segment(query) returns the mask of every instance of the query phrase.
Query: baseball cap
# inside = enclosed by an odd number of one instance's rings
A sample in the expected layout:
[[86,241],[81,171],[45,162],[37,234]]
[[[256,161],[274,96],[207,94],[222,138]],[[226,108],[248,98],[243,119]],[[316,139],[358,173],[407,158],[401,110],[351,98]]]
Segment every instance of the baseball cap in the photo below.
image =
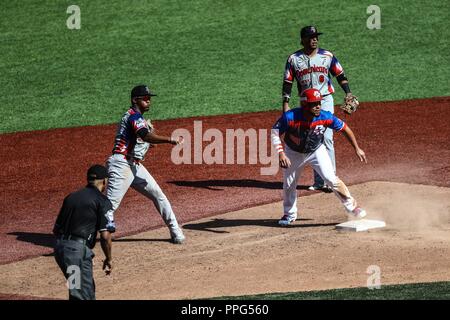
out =
[[87,179],[88,181],[97,180],[101,180],[107,178],[108,178],[108,173],[107,169],[104,166],[97,164],[90,167],[87,172]]
[[322,100],[322,96],[319,90],[312,88],[310,88],[303,91],[300,96],[300,100],[303,102],[313,103],[314,102],[318,102]]
[[131,92],[131,98],[146,96],[155,96],[157,95],[152,93],[147,85],[138,85],[134,87]]
[[313,36],[317,36],[323,34],[323,33],[318,32],[316,27],[312,26],[306,26],[302,28],[300,32],[301,38],[308,38]]

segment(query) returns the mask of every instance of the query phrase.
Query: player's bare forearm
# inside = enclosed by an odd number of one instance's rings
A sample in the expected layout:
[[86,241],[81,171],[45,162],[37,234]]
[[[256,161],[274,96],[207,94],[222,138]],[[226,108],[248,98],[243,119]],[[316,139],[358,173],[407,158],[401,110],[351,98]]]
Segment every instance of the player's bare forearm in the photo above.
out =
[[359,148],[358,144],[356,140],[356,138],[353,132],[350,128],[349,126],[346,126],[343,131],[344,136],[345,136],[350,143],[354,148],[355,149]]
[[112,237],[110,232],[108,231],[102,231],[100,235],[101,239],[100,238],[101,246],[101,247],[105,255],[105,258],[110,261],[112,261]]
[[350,128],[351,127],[346,126],[343,131],[344,135],[353,147],[354,147],[355,151],[355,152],[360,160],[361,161],[367,163],[367,159],[364,152],[361,148],[359,148],[356,138],[353,132]]
[[102,268],[105,272],[106,275],[110,275],[112,271],[112,237],[110,232],[108,231],[103,231],[100,233],[100,237],[101,247],[104,253],[105,257]]
[[164,144],[162,143],[177,144],[182,143],[182,138],[173,139],[170,137],[166,136],[162,136],[154,134],[155,133],[148,132],[146,136],[142,139],[145,141],[152,144]]
[[287,102],[283,102],[282,109],[283,114],[285,112],[286,112],[290,110],[289,103]]

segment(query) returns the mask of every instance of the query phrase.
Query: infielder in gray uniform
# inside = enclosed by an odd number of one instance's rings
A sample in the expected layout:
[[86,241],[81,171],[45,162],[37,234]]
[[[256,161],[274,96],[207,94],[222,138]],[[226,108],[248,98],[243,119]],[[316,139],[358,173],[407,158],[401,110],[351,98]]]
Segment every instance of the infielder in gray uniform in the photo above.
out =
[[[290,110],[289,103],[293,82],[297,81],[298,96],[300,97],[302,92],[310,87],[319,90],[322,96],[321,106],[323,111],[328,111],[334,114],[334,101],[332,95],[335,91],[331,80],[334,76],[345,93],[347,99],[351,99],[354,97],[350,89],[348,80],[341,65],[336,57],[333,53],[318,46],[320,32],[313,26],[306,26],[301,29],[300,35],[303,48],[295,52],[288,57],[285,68],[282,91],[283,104],[282,109],[284,113]],[[335,171],[336,171],[335,156],[333,137],[333,130],[327,129],[324,136],[324,144],[331,159]],[[314,183],[308,190],[332,189],[325,185],[324,181],[320,175],[314,171]]]
[[131,107],[123,116],[119,123],[112,154],[107,161],[107,165],[109,176],[109,180],[107,188],[107,196],[112,204],[112,209],[106,213],[109,221],[108,227],[115,229],[114,214],[130,186],[154,202],[154,204],[170,231],[171,238],[173,243],[180,244],[185,240],[185,236],[179,226],[175,215],[167,198],[155,180],[141,163],[151,145],[154,144],[169,143],[175,145],[183,143],[182,137],[174,139],[170,137],[156,135],[153,131],[153,127],[150,122],[143,119],[143,114],[149,110],[151,103],[151,97],[155,96],[146,85],[140,85],[133,88],[131,92]]

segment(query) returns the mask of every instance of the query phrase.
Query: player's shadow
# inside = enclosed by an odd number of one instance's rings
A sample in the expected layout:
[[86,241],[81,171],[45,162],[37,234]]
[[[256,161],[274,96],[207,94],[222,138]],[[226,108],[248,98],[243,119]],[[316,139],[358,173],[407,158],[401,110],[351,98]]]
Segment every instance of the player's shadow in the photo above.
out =
[[[177,186],[182,187],[204,188],[205,189],[217,191],[221,191],[228,187],[258,188],[264,189],[279,190],[283,190],[283,183],[281,182],[266,181],[250,179],[242,179],[220,180],[216,180],[211,180],[189,181],[171,181],[167,182]],[[297,188],[299,190],[307,190],[309,186],[302,185],[298,185]]]
[[[280,228],[284,228],[278,225],[278,219],[219,219],[217,218],[212,220],[204,222],[187,224],[183,225],[183,229],[187,229],[201,231],[206,231],[216,233],[229,233],[229,231],[221,230],[215,230],[221,228],[233,227],[246,226],[258,226]],[[305,221],[310,221],[314,219],[310,219],[300,218],[292,225],[288,226],[288,228],[309,228],[331,226],[335,226],[339,222],[329,223],[301,223]]]
[[7,234],[16,236],[16,240],[31,243],[35,245],[51,248],[54,248],[56,241],[55,236],[52,234],[43,233],[25,232],[12,232]]

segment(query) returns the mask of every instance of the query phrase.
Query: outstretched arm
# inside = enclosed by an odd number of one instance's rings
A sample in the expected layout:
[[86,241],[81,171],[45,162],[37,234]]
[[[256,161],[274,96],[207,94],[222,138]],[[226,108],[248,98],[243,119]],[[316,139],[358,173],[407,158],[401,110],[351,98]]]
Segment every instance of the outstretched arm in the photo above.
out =
[[359,148],[354,134],[352,130],[346,125],[344,129],[343,130],[344,135],[353,147],[354,147],[356,154],[360,160],[362,162],[363,162],[367,163],[367,159],[365,154],[363,150]]
[[172,139],[171,137],[157,135],[151,132],[148,132],[142,139],[147,142],[153,144],[157,144],[168,143],[174,145],[180,144],[184,142],[182,137],[177,137],[176,139]]

